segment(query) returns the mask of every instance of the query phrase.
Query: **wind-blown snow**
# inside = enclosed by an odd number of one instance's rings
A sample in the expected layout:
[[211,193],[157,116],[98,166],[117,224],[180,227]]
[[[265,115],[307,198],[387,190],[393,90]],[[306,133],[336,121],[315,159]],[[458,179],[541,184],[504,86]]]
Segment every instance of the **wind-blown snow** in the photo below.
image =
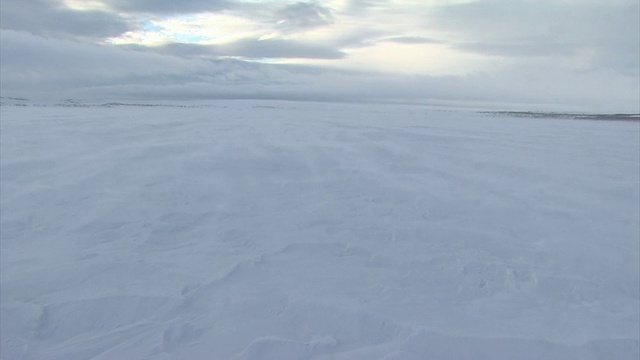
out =
[[497,117],[466,112],[430,110],[420,107],[228,101],[208,107],[1,107],[1,359],[397,359],[638,359],[640,339],[640,207],[640,123]]

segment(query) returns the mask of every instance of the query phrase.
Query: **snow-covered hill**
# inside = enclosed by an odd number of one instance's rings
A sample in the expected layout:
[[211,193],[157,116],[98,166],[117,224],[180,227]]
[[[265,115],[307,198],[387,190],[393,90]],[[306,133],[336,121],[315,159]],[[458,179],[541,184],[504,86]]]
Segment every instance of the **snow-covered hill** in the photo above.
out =
[[640,342],[640,168],[640,123],[499,116],[458,111],[436,111],[421,107],[240,101],[226,101],[198,107],[163,106],[65,107],[2,106],[1,111],[1,267],[0,271],[1,331],[1,359],[387,359],[638,359]]

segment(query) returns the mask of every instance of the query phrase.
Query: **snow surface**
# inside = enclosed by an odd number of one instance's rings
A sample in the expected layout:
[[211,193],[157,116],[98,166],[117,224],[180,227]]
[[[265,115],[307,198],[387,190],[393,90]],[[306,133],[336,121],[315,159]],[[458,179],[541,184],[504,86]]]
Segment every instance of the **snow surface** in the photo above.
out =
[[238,101],[225,101],[202,107],[1,107],[1,359],[382,359],[638,359],[640,355],[640,147],[640,123],[497,117],[462,111],[438,111],[421,107]]

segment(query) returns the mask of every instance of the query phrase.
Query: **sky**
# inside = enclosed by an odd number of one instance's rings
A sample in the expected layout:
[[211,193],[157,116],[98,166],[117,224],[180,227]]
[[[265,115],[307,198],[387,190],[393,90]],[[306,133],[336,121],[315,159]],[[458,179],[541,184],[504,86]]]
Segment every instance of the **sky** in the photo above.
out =
[[240,0],[0,0],[0,87],[2,96],[40,99],[199,100],[224,98],[411,103],[502,108],[628,112],[640,113],[640,0],[424,0],[420,1],[352,0],[308,1],[270,0],[258,1]]

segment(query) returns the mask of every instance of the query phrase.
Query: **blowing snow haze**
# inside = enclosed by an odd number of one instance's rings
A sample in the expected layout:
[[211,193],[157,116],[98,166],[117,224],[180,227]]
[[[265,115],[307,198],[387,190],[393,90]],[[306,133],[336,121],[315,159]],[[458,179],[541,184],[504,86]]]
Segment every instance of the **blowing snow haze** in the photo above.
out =
[[441,104],[466,104],[570,110],[638,112],[640,95],[639,58],[640,8],[637,0],[589,0],[495,1],[449,0],[397,1],[371,0],[294,1],[187,0],[183,1],[65,0],[3,0],[1,6],[1,86],[3,96],[49,99],[74,98],[105,99],[194,99],[239,98],[337,101],[384,101]]
[[323,1],[157,0],[1,0],[0,146],[0,359],[45,360],[406,360],[439,359],[546,360],[640,360],[640,2],[621,0],[426,0],[422,1],[342,0]]

